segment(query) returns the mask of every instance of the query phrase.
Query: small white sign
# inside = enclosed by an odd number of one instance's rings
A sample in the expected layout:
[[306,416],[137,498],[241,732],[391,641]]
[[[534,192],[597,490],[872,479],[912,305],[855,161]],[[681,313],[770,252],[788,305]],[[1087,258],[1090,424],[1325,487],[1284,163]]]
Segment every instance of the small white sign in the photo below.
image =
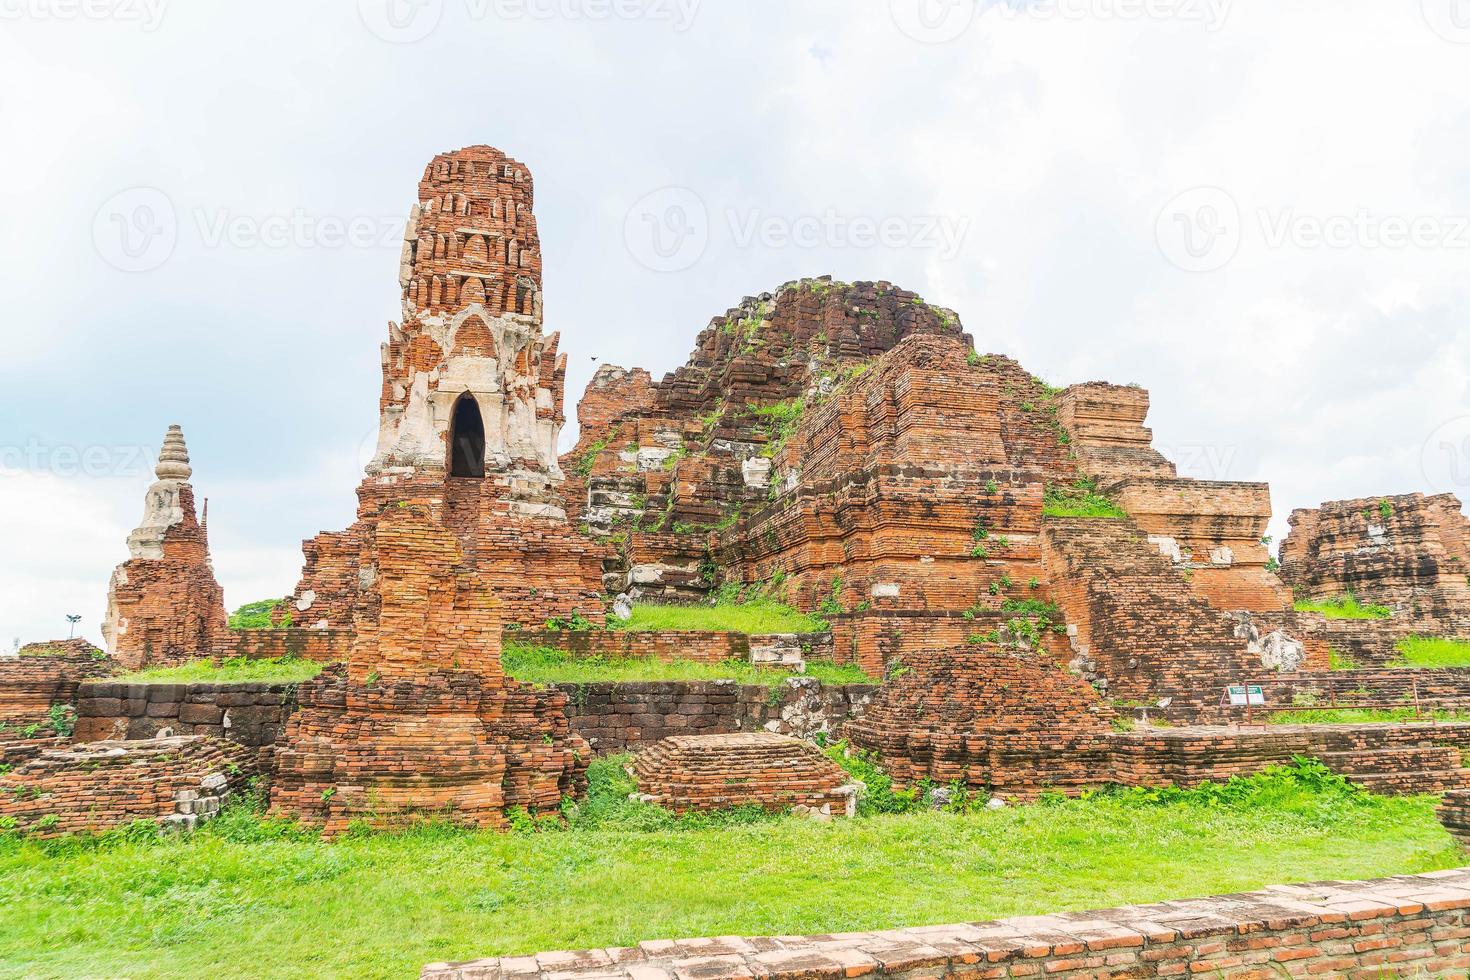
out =
[[1228,686],[1227,691],[1231,706],[1262,706],[1266,704],[1263,688],[1257,685],[1247,686]]

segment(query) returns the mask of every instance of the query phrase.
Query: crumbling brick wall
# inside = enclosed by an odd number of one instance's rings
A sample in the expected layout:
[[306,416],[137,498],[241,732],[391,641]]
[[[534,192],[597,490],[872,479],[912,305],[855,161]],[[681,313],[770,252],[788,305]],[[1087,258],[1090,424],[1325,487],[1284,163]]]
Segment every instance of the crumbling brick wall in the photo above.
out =
[[27,835],[47,838],[70,834],[101,833],[139,820],[192,826],[199,816],[213,815],[230,796],[244,789],[257,772],[254,754],[243,746],[202,736],[179,737],[128,742],[107,741],[45,750],[33,759],[0,776],[0,820],[13,821],[14,830]]
[[1092,382],[1070,386],[1060,395],[1058,419],[1067,433],[1081,469],[1105,485],[1130,477],[1174,478],[1177,474],[1175,465],[1152,447],[1152,431],[1144,425],[1150,405],[1149,393],[1141,387]]
[[27,645],[18,658],[0,660],[0,719],[7,729],[23,727],[45,719],[53,705],[72,705],[76,701],[78,686],[87,679],[106,676],[118,671],[118,665],[84,640],[72,640]]
[[1303,597],[1328,601],[1350,592],[1364,603],[1382,605],[1394,609],[1395,617],[1424,632],[1470,636],[1470,520],[1463,514],[1460,501],[1452,495],[1427,496],[1414,494],[1329,502],[1316,509],[1299,509],[1290,516],[1291,530],[1281,547],[1282,577]]
[[507,809],[520,806],[533,813],[555,812],[563,797],[581,788],[589,749],[571,731],[564,712],[565,694],[524,687],[505,678],[499,658],[502,626],[497,600],[444,523],[443,501],[430,498],[383,510],[364,546],[373,556],[376,571],[356,619],[354,645],[346,668],[331,668],[298,689],[299,709],[290,717],[276,750],[277,776],[270,803],[274,813],[295,816],[337,835],[357,819],[379,826],[392,826],[431,816],[479,827],[502,827]]
[[518,631],[507,635],[507,639],[525,645],[563,650],[575,658],[599,657],[611,659],[656,659],[664,662],[687,661],[709,664],[719,664],[731,661],[752,662],[752,651],[781,645],[797,647],[805,659],[831,661],[833,657],[833,641],[830,633],[796,634],[754,634],[714,631],[655,631],[588,630],[584,631]]

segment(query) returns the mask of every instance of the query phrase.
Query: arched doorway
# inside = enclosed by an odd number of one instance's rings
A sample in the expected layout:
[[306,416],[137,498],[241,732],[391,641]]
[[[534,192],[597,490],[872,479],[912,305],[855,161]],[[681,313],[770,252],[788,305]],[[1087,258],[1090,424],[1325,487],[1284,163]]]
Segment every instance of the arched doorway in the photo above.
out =
[[454,477],[483,478],[485,474],[485,429],[479,405],[472,395],[465,393],[456,402],[452,413],[449,433],[450,475]]

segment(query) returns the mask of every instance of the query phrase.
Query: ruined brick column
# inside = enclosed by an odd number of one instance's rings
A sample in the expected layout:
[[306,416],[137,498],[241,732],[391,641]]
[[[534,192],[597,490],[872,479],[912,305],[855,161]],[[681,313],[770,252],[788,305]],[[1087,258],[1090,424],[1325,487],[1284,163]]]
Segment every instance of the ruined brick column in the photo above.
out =
[[476,146],[436,156],[426,169],[408,221],[399,276],[403,322],[391,324],[383,351],[378,444],[359,490],[358,522],[342,534],[323,534],[305,544],[306,568],[290,603],[295,625],[321,629],[350,628],[374,571],[372,553],[362,548],[382,510],[410,497],[440,502],[435,512],[502,603],[506,621],[536,627],[550,618],[578,614],[593,622],[602,622],[602,548],[580,536],[570,524],[560,489],[565,477],[555,452],[562,427],[566,357],[558,353],[559,334],[543,334],[541,263],[529,169],[492,147]]
[[502,827],[507,809],[521,807],[531,814],[554,813],[564,796],[580,791],[590,748],[571,729],[565,714],[566,694],[524,687],[505,677],[500,665],[500,606],[443,523],[442,502],[414,499],[384,510],[363,546],[376,564],[376,574],[357,615],[354,643],[347,668],[332,668],[298,690],[299,707],[276,745],[277,774],[271,811],[321,825],[329,836],[344,831],[354,820],[385,828],[432,817],[475,827]]
[[207,527],[197,519],[192,485],[188,481],[193,473],[180,425],[168,429],[155,471],[157,480],[147,491],[143,520],[127,539],[131,558],[114,569],[109,585],[107,610],[102,629],[108,653],[129,669],[180,661],[209,654],[216,639],[226,636],[228,626],[222,590],[215,578],[208,551]]

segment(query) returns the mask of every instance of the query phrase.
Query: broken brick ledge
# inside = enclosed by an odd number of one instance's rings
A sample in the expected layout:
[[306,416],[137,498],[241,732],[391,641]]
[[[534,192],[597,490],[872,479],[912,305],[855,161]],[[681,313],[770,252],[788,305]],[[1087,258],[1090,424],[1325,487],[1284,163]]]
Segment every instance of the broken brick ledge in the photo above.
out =
[[836,980],[866,976],[997,978],[1016,977],[1162,977],[1203,972],[1225,978],[1310,974],[1316,976],[1465,976],[1470,966],[1470,868],[1373,880],[1272,886],[1256,892],[1111,909],[887,931],[759,938],[728,937],[641,943],[638,947],[559,952],[425,966],[422,980],[594,980]]

